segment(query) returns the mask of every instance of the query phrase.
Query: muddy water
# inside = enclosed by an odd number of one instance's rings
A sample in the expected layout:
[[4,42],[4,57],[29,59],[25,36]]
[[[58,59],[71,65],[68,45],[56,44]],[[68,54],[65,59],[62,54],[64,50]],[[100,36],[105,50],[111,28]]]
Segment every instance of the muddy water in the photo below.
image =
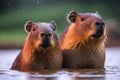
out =
[[15,58],[18,54],[21,51],[19,50],[0,50],[0,80],[120,80],[120,47],[118,48],[107,48],[106,51],[107,55],[106,53],[106,59],[105,70],[101,69],[70,69],[54,70],[42,70],[38,72],[34,73],[36,72],[22,72],[10,70],[9,69],[11,66]]

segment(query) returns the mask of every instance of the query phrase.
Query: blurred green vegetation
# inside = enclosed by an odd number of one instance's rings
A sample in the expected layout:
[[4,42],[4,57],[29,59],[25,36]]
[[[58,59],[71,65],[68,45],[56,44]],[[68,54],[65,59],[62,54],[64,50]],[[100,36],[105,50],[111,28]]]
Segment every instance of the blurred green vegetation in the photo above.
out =
[[[1,7],[0,5],[0,44],[3,43],[1,44],[5,43],[4,44],[24,42],[27,35],[27,34],[24,30],[24,24],[29,20],[36,22],[49,22],[54,19],[58,27],[57,28],[57,32],[59,36],[61,32],[62,32],[64,28],[68,26],[68,22],[66,21],[66,17],[69,12],[73,10],[84,13],[85,12],[94,12],[98,11],[103,17],[103,19],[107,21],[108,20],[115,20],[116,22],[120,20],[119,16],[120,10],[117,10],[120,8],[119,5],[120,1],[118,0],[105,0],[107,1],[101,0],[68,0],[70,1],[64,0],[59,1],[53,0],[50,1],[46,0],[1,0],[0,3]],[[118,32],[120,31],[117,27]]]

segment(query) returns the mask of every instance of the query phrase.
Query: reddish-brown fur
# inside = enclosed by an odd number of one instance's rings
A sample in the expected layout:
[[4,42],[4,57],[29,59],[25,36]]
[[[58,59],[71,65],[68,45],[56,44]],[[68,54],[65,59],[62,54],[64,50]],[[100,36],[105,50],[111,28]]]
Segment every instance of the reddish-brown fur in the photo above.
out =
[[[98,13],[80,13],[80,14],[75,11],[71,12],[70,13],[68,16],[68,20],[72,23],[71,24],[62,34],[59,39],[59,41],[61,48],[63,52],[63,56],[64,58],[63,63],[63,67],[66,68],[104,68],[105,58],[105,45],[104,45],[106,38],[106,32],[105,28],[103,27],[104,25],[104,22]],[[97,31],[97,27],[100,24],[98,23],[103,24],[103,26],[101,26],[104,28],[103,33],[103,35],[99,35],[100,33],[101,32]],[[93,37],[94,35],[95,33],[95,37]],[[98,25],[96,26],[95,24],[97,24]],[[96,36],[97,34],[97,38]]]
[[[44,23],[40,24],[42,23],[27,22],[25,26],[25,27],[29,33],[28,35],[22,51],[20,53],[15,60],[11,68],[12,69],[23,71],[37,71],[43,69],[60,69],[62,66],[62,56],[60,46],[59,47],[57,36],[54,30],[55,30],[55,26],[53,22],[49,23]],[[45,34],[50,34],[53,36],[50,39],[51,46],[45,47],[45,48],[41,46],[39,46],[43,43],[42,41],[42,37],[40,35],[44,33]],[[28,26],[31,25],[31,27]],[[26,27],[27,26],[29,27]]]

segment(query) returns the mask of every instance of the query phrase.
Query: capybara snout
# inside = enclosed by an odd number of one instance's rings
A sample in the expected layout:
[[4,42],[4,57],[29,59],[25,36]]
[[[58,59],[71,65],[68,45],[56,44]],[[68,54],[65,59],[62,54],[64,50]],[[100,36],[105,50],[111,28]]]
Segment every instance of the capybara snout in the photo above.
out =
[[95,21],[94,23],[96,30],[94,34],[92,36],[97,39],[98,38],[102,37],[104,34],[105,26],[105,22],[100,20]]
[[41,33],[40,36],[42,38],[42,42],[40,46],[45,47],[43,48],[47,48],[47,47],[51,46],[51,42],[52,34],[50,33],[45,34],[47,33]]

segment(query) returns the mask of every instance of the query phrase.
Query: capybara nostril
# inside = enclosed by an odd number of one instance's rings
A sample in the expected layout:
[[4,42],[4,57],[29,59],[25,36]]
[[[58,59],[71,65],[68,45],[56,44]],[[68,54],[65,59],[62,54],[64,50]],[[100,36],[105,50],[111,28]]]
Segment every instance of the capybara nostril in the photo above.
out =
[[46,37],[51,38],[52,36],[52,34],[50,33],[46,35],[48,36]]
[[41,39],[42,37],[43,43],[49,43],[50,45],[50,41],[52,34],[50,33],[41,33],[40,35]]
[[40,36],[44,39],[50,39],[52,35],[53,34],[48,33],[48,34],[43,33],[42,32]]
[[95,22],[96,27],[97,26],[101,25],[100,22]]
[[46,34],[42,33],[40,35],[42,38],[46,38]]
[[103,32],[104,31],[105,23],[103,22],[95,22],[95,24],[97,32]]
[[92,35],[93,37],[97,39],[101,37],[101,35],[102,37],[104,33],[104,29],[105,23],[103,22],[95,22],[96,32],[96,33]]
[[52,34],[50,33],[41,33],[40,36],[42,39],[42,43],[39,45],[45,48],[49,47],[50,45],[51,47],[51,42],[50,44]]
[[105,23],[103,22],[95,22],[95,25],[98,26],[104,27],[105,25]]

